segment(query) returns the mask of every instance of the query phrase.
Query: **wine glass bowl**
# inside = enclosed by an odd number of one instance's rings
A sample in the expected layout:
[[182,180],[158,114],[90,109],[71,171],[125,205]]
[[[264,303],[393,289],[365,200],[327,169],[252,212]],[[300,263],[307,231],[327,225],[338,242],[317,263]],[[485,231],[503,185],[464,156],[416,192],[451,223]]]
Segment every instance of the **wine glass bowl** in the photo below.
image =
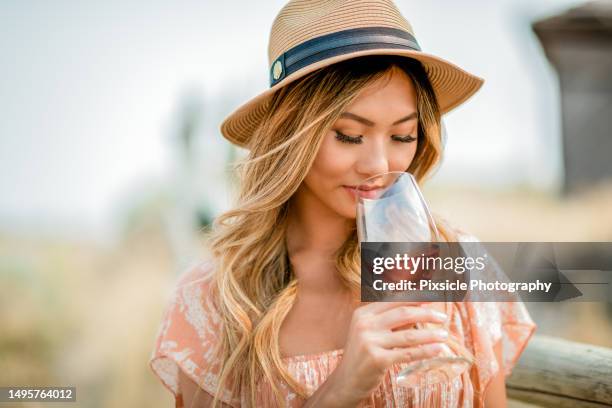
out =
[[388,172],[373,176],[361,182],[354,191],[357,197],[357,229],[360,242],[426,242],[439,241],[439,235],[432,217],[414,178],[410,173],[402,172]]
[[[435,222],[415,179],[409,172],[388,172],[371,177],[365,180],[356,187],[354,192],[357,202],[356,220],[359,242],[400,242],[413,245],[410,249],[430,256],[439,254],[441,241]],[[442,328],[450,334],[441,353],[436,357],[414,361],[405,365],[396,378],[398,384],[407,387],[417,387],[447,381],[468,370],[474,361],[473,356],[450,333],[450,321],[442,323],[418,323],[412,327],[429,329]],[[422,270],[416,279],[432,279],[432,271]],[[386,278],[394,281],[402,275],[393,270]],[[449,302],[440,302],[449,316]],[[392,301],[397,298],[383,298],[383,300]],[[421,307],[431,307],[422,302]]]

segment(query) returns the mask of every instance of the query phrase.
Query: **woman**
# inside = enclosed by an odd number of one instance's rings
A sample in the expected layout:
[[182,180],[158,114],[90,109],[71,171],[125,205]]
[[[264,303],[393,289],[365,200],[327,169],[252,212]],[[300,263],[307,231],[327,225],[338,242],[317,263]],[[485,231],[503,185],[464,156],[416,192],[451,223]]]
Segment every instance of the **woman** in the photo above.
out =
[[[221,126],[222,134],[230,141],[251,151],[240,169],[241,183],[236,207],[216,218],[210,240],[212,258],[183,273],[165,316],[151,360],[152,369],[175,395],[177,407],[231,406],[236,407],[381,407],[386,406],[503,407],[507,404],[504,381],[535,328],[522,303],[451,303],[448,316],[411,302],[360,304],[359,250],[355,228],[355,199],[350,189],[368,177],[387,171],[408,171],[421,183],[440,160],[443,148],[440,129],[441,115],[468,99],[482,85],[482,80],[439,58],[421,52],[408,23],[390,0],[368,1],[289,1],[274,21],[270,38],[270,88],[232,113]],[[416,391],[396,384],[396,375],[407,362],[438,355],[450,335],[459,340],[477,359],[472,369],[449,381]],[[417,322],[439,322],[450,318],[449,330],[415,329],[410,325]],[[438,219],[438,228],[449,242],[467,237]]]

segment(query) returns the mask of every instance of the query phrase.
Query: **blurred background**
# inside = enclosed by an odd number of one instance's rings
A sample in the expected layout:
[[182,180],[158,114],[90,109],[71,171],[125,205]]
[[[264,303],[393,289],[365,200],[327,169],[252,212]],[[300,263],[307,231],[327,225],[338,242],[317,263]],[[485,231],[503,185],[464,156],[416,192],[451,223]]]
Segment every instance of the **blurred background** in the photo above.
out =
[[[50,2],[5,0],[0,3],[0,153],[0,373],[0,385],[76,385],[78,400],[74,407],[174,406],[171,396],[147,367],[153,342],[174,281],[181,272],[207,254],[201,234],[215,216],[231,205],[234,181],[230,163],[245,154],[224,140],[217,129],[224,116],[268,86],[267,43],[271,23],[285,0],[217,2],[211,0]],[[411,24],[424,51],[440,55],[487,80],[484,86],[469,102],[444,116],[448,132],[446,155],[438,172],[425,184],[424,192],[434,211],[485,241],[612,241],[612,1],[545,0],[395,0]],[[541,333],[612,348],[612,305],[608,303],[567,303],[527,305]]]

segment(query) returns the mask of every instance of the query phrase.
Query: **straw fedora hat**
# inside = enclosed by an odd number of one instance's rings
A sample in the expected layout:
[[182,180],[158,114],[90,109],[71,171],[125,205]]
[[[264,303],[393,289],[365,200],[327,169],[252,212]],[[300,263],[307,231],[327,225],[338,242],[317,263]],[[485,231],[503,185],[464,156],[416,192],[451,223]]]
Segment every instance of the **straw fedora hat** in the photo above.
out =
[[269,88],[240,106],[223,120],[220,129],[224,137],[236,145],[247,148],[252,142],[251,137],[258,126],[268,107],[271,96],[279,89],[311,72],[341,61],[365,55],[399,55],[419,60],[424,66],[434,90],[442,113],[446,113],[468,99],[480,88],[484,80],[441,58],[421,51],[410,24],[402,15],[392,0],[290,0],[280,11],[273,22],[270,33],[268,48],[269,70]]

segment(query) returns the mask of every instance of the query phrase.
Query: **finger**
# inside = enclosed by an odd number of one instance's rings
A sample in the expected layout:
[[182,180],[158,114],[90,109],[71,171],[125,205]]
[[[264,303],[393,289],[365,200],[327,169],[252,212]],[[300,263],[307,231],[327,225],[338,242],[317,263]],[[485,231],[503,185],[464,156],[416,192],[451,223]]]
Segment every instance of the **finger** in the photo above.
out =
[[440,355],[444,352],[446,345],[438,342],[436,343],[430,343],[412,347],[387,350],[388,358],[394,362],[392,363],[407,363],[419,360],[432,358]]
[[360,307],[363,311],[369,314],[378,314],[386,311],[393,308],[404,306],[418,306],[425,303],[432,303],[430,302],[425,302],[403,301],[395,301],[393,302],[372,302]]
[[448,318],[446,314],[433,309],[411,306],[401,306],[381,313],[376,317],[375,324],[375,328],[384,329],[392,329],[396,327],[411,323],[425,323],[429,322],[436,323],[443,323]]
[[448,338],[448,331],[438,328],[436,329],[413,329],[401,330],[388,333],[383,333],[380,337],[379,346],[389,349],[397,347],[409,347],[423,344],[439,342],[445,342]]

